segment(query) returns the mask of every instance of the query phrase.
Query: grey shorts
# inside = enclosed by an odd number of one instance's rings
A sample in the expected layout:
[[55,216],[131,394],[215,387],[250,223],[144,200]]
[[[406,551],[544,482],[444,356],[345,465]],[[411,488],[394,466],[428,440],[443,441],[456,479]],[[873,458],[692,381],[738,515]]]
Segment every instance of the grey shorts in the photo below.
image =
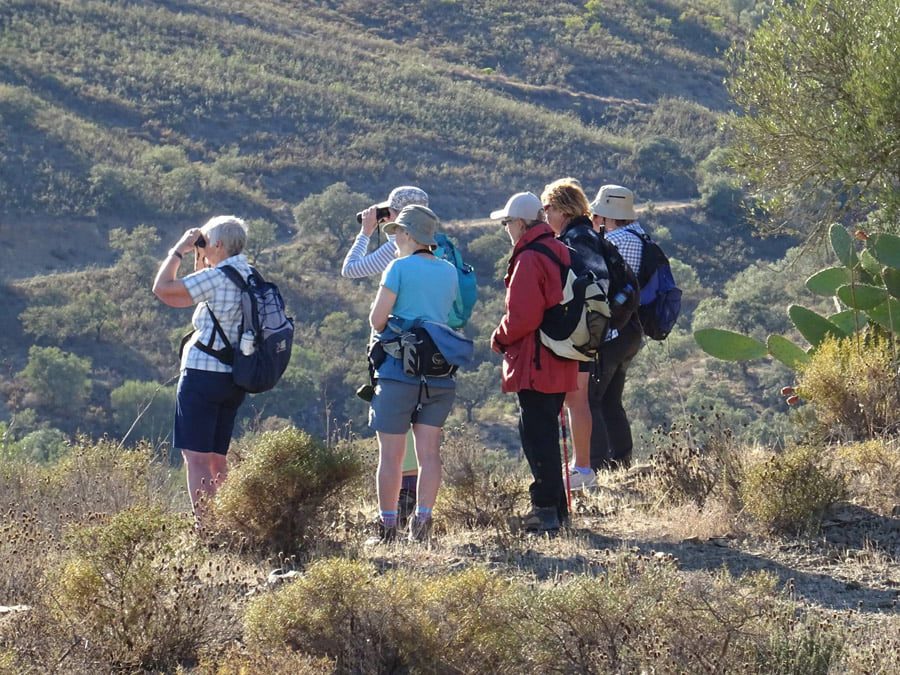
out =
[[[374,397],[371,402],[369,418],[369,425],[373,430],[392,434],[405,434],[410,427],[412,416],[417,404],[419,393],[419,385],[381,379],[377,384]],[[422,390],[422,406],[415,423],[438,427],[442,427],[451,410],[456,394],[455,387],[443,387],[429,386],[427,392]]]

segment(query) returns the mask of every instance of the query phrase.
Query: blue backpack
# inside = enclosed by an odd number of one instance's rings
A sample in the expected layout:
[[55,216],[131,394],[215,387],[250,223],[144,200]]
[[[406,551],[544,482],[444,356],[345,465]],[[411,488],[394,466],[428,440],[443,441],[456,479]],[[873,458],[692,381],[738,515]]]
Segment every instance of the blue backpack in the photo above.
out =
[[641,289],[638,313],[644,334],[653,340],[664,340],[674,327],[680,312],[682,292],[676,285],[668,258],[659,246],[645,233],[639,233],[625,228],[625,231],[639,238],[642,243],[641,266],[637,276]]
[[[284,302],[277,285],[266,280],[253,267],[246,282],[235,268],[227,265],[220,268],[231,281],[241,289],[242,320],[240,329],[241,341],[240,347],[231,344],[213,313],[209,310],[213,320],[214,332],[218,332],[225,346],[223,350],[213,350],[207,345],[195,345],[201,350],[214,356],[231,367],[234,383],[249,393],[259,393],[272,389],[283,374],[290,360],[294,331],[293,319],[286,315]],[[244,345],[244,336],[251,338],[252,333],[252,344]]]
[[439,233],[434,236],[438,246],[433,252],[435,257],[448,261],[456,267],[458,278],[458,292],[448,319],[448,324],[451,328],[458,329],[464,327],[471,315],[474,306],[477,300],[477,283],[474,269],[471,265],[464,262],[461,255],[452,242],[446,235]]

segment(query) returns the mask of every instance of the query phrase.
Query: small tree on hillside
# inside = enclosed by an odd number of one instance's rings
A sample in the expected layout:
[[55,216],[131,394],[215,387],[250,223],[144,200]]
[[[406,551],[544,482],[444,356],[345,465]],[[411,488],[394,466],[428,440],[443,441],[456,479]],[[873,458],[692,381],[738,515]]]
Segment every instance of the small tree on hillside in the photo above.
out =
[[[732,74],[726,83],[743,116],[732,116],[730,123],[734,133],[732,165],[745,178],[774,218],[769,230],[823,232],[838,209],[885,207],[890,217],[900,211],[900,54],[900,19],[896,0],[874,0],[862,4],[854,0],[775,0],[773,11],[743,49],[733,54]],[[791,220],[792,208],[801,203],[806,218]],[[810,203],[810,195],[822,192],[832,197]],[[811,227],[798,226],[796,222],[813,223]]]
[[466,422],[470,424],[474,422],[473,410],[488,401],[491,396],[500,393],[500,376],[499,367],[486,361],[481,363],[476,370],[463,372],[457,377],[457,400],[466,411]]
[[[130,231],[120,228],[115,228],[109,231],[109,244],[111,249],[119,251],[121,256],[116,266],[117,276],[124,277],[123,281],[136,282],[146,285],[152,282],[152,275],[156,270],[158,263],[160,238],[156,228],[146,225],[139,225]],[[128,292],[133,293],[133,286]]]
[[142,439],[146,439],[155,442],[167,436],[171,432],[173,414],[175,403],[175,388],[171,386],[163,387],[154,382],[145,382],[134,380],[128,380],[111,392],[110,397],[117,434],[124,435],[134,425],[128,440],[131,445]]
[[638,190],[649,190],[664,198],[680,199],[691,198],[697,195],[697,188],[693,172],[693,162],[684,152],[677,141],[663,136],[655,136],[643,140],[636,144],[632,154],[624,160],[620,168],[631,175]]
[[19,317],[25,331],[39,338],[43,338],[56,342],[61,342],[69,338],[88,335],[97,341],[102,341],[107,337],[117,335],[119,315],[118,306],[112,302],[108,294],[102,290],[95,290],[80,293],[74,297],[56,298],[62,300],[62,304],[55,304],[52,299],[46,303],[37,298],[34,304],[25,309]]
[[77,412],[83,407],[91,391],[91,383],[88,376],[91,370],[91,361],[63,351],[55,347],[45,347],[32,346],[29,350],[29,357],[27,365],[19,374],[25,381],[36,400],[36,405],[59,411]]
[[276,238],[276,226],[273,222],[262,219],[253,219],[248,222],[248,235],[247,244],[244,251],[250,263],[255,265],[262,259],[264,255],[271,255],[269,250],[275,244]]
[[373,201],[364,194],[351,191],[347,183],[339,182],[330,186],[320,193],[311,195],[298,204],[293,210],[297,234],[296,239],[303,244],[302,252],[307,259],[316,261],[318,265],[324,264],[338,265],[342,259],[359,229],[355,217],[356,213],[370,205]]

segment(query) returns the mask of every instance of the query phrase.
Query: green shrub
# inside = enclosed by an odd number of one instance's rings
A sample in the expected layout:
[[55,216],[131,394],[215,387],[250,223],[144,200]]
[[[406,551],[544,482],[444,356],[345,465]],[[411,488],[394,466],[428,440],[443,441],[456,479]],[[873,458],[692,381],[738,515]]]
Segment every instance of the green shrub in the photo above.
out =
[[526,648],[531,639],[530,617],[535,608],[531,606],[532,597],[524,591],[523,585],[480,567],[474,567],[456,573],[422,580],[415,584],[414,603],[410,609],[413,614],[410,623],[418,628],[400,636],[403,654],[414,672],[468,672],[476,664],[480,672],[523,672],[527,671]]
[[338,672],[392,672],[401,665],[396,633],[401,630],[415,636],[415,626],[405,622],[401,625],[396,614],[399,608],[412,606],[417,602],[412,583],[402,583],[393,577],[377,577],[373,566],[365,563],[340,558],[315,562],[301,578],[272,593],[251,601],[244,616],[245,634],[251,645],[258,644],[271,648],[286,644],[294,649],[314,655],[335,658]]
[[843,478],[832,470],[821,456],[822,450],[807,446],[792,448],[748,468],[741,486],[741,496],[747,512],[768,528],[776,532],[799,533],[817,530],[827,509],[844,495],[845,489]]
[[671,557],[608,553],[594,577],[590,572],[544,584],[475,567],[450,574],[425,575],[396,569],[380,575],[373,565],[341,559],[325,560],[313,564],[298,580],[250,602],[244,620],[248,651],[281,654],[286,646],[308,656],[334,659],[337,672],[481,672],[504,673],[541,672],[768,672],[769,661],[789,668],[778,672],[825,673],[839,652],[840,641],[833,625],[796,619],[794,606],[776,592],[776,577],[764,573],[736,579],[727,573],[682,575]]
[[870,334],[840,340],[828,338],[817,348],[807,364],[801,367],[797,390],[799,395],[815,405],[817,428],[827,436],[833,438],[868,439],[898,428],[900,424],[900,372],[897,339]]
[[45,604],[53,609],[56,625],[48,628],[71,633],[86,652],[118,669],[136,669],[171,668],[183,660],[196,658],[199,648],[214,639],[228,639],[235,627],[228,615],[227,606],[233,595],[232,587],[220,577],[213,580],[212,568],[198,551],[183,549],[180,542],[189,526],[185,518],[165,514],[157,508],[134,507],[121,512],[98,524],[74,526],[68,534],[69,552],[49,574]]
[[722,222],[742,222],[744,218],[743,207],[743,193],[739,186],[734,179],[727,175],[720,174],[711,176],[700,184],[701,206],[709,216]]
[[9,432],[8,437],[4,437],[5,425],[0,422],[0,461],[7,462],[23,461],[30,462],[45,462],[57,460],[68,451],[68,437],[61,431],[54,428],[38,428],[26,433],[16,440],[12,438],[13,434]]
[[237,532],[251,545],[278,551],[294,551],[306,531],[319,517],[324,502],[361,471],[357,457],[344,446],[327,447],[303,431],[291,428],[259,435],[234,467],[230,471],[226,482],[217,494],[213,510],[217,528],[227,532]]
[[528,622],[523,587],[482,569],[470,569],[458,573],[427,578],[414,573],[397,571],[379,576],[370,564],[339,559],[316,562],[300,579],[273,594],[252,601],[245,615],[245,630],[251,645],[260,644],[272,648],[284,644],[313,655],[335,658],[339,672],[394,672],[408,668],[416,672],[466,672],[474,661],[484,672],[509,672],[511,664],[522,664],[522,648],[527,639],[521,622]]
[[674,565],[621,554],[611,560],[599,578],[581,576],[568,583],[545,592],[535,619],[542,632],[541,646],[534,657],[543,668],[539,670],[560,668],[563,672],[631,672],[634,666],[646,660],[651,650],[670,641],[672,629],[661,620],[670,609],[680,587]]

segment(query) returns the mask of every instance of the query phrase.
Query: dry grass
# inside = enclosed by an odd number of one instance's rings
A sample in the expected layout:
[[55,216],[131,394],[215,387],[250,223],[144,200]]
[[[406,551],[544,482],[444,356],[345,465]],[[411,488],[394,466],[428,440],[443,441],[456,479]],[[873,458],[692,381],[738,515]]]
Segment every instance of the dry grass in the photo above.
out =
[[[206,674],[364,672],[693,672],[895,672],[900,629],[896,614],[878,614],[900,573],[896,546],[885,539],[841,547],[803,538],[769,538],[714,484],[702,500],[664,500],[651,465],[601,476],[601,489],[575,498],[573,528],[554,538],[524,536],[502,525],[510,507],[505,495],[519,495],[527,484],[512,466],[487,453],[478,439],[453,431],[448,441],[446,494],[435,515],[444,522],[433,544],[365,548],[363,523],[375,507],[369,471],[355,477],[321,506],[330,516],[306,533],[295,556],[268,557],[263,548],[236,550],[201,544],[188,532],[183,499],[173,499],[165,472],[144,454],[115,452],[113,445],[83,443],[68,460],[44,468],[0,463],[0,502],[9,513],[0,540],[0,604],[28,603],[30,610],[0,617],[0,672],[91,672],[159,670]],[[857,473],[848,482],[848,499],[874,499],[873,484],[890,475],[892,443],[821,450]],[[455,499],[464,507],[466,490],[487,490],[498,475],[511,480],[503,499],[478,501],[478,510],[451,509]],[[867,600],[866,611],[828,611],[845,585]],[[271,567],[295,568],[299,576],[274,588],[265,583]],[[345,447],[363,463],[370,442]],[[735,449],[746,466],[753,466],[762,454]],[[878,493],[887,504],[893,484]],[[830,591],[815,589],[832,578]],[[807,553],[789,553],[803,544]]]
[[874,509],[878,513],[885,516],[897,515],[897,511],[900,506],[900,437],[882,438],[839,446],[836,451],[836,466],[846,474],[850,492],[863,504]]

